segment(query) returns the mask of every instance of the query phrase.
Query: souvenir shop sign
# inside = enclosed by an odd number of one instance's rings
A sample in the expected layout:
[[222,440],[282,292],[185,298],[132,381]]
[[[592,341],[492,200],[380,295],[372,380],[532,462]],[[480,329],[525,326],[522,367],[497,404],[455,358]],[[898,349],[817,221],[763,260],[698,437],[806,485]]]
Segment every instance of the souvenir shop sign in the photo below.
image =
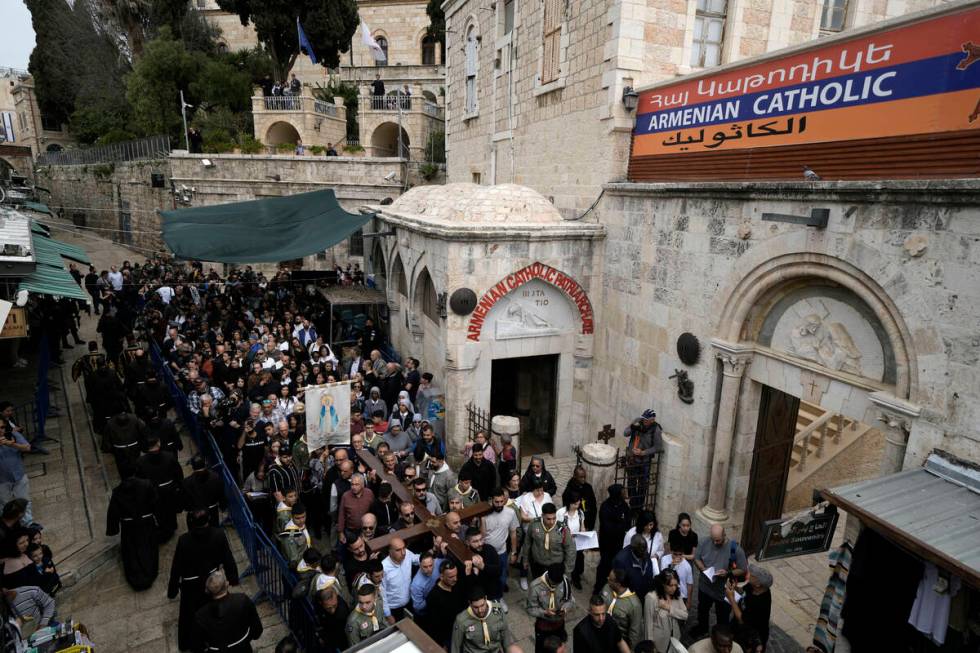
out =
[[784,527],[785,522],[781,520],[769,520],[764,523],[762,544],[757,554],[757,560],[762,561],[828,551],[830,547],[839,516],[836,510],[830,507],[822,514],[813,515],[807,520],[796,520]]

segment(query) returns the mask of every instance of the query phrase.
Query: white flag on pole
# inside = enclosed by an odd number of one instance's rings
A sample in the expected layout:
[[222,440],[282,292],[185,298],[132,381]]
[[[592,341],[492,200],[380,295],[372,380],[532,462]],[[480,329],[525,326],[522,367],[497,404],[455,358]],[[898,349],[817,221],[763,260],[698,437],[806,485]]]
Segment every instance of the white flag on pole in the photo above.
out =
[[386,55],[384,51],[371,34],[366,22],[362,19],[361,23],[362,39],[363,44],[369,49],[376,62],[381,62],[386,61]]

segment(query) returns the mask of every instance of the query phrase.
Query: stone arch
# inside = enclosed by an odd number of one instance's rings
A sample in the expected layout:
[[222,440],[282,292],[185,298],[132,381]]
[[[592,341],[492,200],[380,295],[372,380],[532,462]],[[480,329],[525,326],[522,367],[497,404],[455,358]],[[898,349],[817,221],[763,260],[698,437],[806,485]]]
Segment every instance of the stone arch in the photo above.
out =
[[[371,135],[370,142],[373,156],[390,157],[394,157],[399,155],[399,145],[398,138],[399,126],[393,122],[384,122],[377,126]],[[409,159],[409,150],[411,143],[407,132],[402,126],[401,130],[402,138],[402,158]]]
[[853,294],[877,316],[894,354],[895,366],[895,395],[904,399],[914,399],[917,392],[917,370],[913,340],[896,304],[884,289],[869,275],[852,264],[830,255],[813,252],[787,252],[770,257],[765,253],[758,254],[756,260],[744,262],[746,270],[730,287],[719,293],[714,313],[720,316],[717,334],[721,339],[731,343],[755,341],[770,308],[784,296],[788,289],[808,280],[831,284],[843,288]]
[[427,268],[423,266],[414,283],[414,290],[413,307],[415,315],[424,315],[437,324],[440,320],[437,307],[438,297],[434,282]]
[[53,143],[48,145],[45,149],[46,152],[52,152],[50,153],[61,152],[64,148],[59,143]]
[[263,140],[266,145],[277,145],[285,143],[289,143],[296,144],[300,139],[300,135],[298,130],[290,121],[278,121],[269,126]]
[[[387,272],[385,256],[380,238],[375,238],[371,253],[370,264],[371,262],[371,268],[375,275],[376,284],[383,289],[386,287]],[[380,282],[378,279],[380,276]]]
[[423,90],[422,95],[425,100],[433,104],[437,104],[437,96],[431,91],[427,90]]
[[401,258],[400,253],[396,253],[390,272],[390,277],[393,283],[393,287],[398,294],[407,298],[409,296],[407,284],[407,279],[404,266]]
[[423,65],[437,65],[438,61],[438,56],[439,44],[437,39],[428,33],[428,28],[423,28],[418,34],[415,40],[418,50],[420,58],[419,62]]

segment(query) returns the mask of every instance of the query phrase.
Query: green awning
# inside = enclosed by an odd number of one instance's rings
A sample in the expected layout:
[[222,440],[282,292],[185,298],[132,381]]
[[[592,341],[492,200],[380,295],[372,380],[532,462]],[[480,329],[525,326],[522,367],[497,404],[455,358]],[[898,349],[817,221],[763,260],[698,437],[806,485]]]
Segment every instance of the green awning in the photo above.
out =
[[23,204],[23,207],[40,213],[45,213],[49,215],[54,215],[52,210],[45,204],[37,202],[28,201]]
[[333,190],[327,189],[297,195],[161,212],[163,239],[174,254],[184,259],[232,263],[250,263],[287,261],[322,252],[345,239],[369,221],[374,215],[350,214],[340,207]]
[[50,238],[35,232],[34,237],[35,248],[40,240],[44,241],[43,244],[47,245],[62,256],[83,264],[91,265],[91,260],[82,248]]
[[50,244],[51,239],[35,234],[33,236],[33,244],[35,261],[39,265],[46,265],[60,269],[65,269],[63,258],[57,249]]
[[23,278],[18,287],[18,291],[25,290],[32,293],[71,298],[87,301],[89,296],[74,280],[64,268],[58,268],[43,264],[39,264],[34,271]]
[[31,230],[33,233],[42,235],[50,237],[50,227],[43,223],[39,222],[35,220],[31,220]]

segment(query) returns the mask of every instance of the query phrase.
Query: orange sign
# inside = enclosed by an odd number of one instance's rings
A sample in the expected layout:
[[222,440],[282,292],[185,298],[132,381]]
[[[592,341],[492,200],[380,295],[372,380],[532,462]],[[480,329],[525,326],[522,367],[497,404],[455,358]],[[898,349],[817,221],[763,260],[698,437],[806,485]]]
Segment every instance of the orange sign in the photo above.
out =
[[634,136],[633,156],[668,155],[889,137],[967,130],[980,127],[980,20],[980,8],[971,8],[775,59],[640,92]]

